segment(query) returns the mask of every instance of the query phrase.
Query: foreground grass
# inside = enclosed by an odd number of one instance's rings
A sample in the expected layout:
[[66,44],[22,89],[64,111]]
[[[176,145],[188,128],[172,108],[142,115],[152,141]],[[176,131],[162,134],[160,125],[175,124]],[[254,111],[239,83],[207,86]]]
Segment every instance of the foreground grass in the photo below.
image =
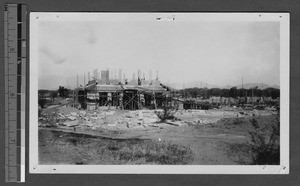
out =
[[81,134],[58,132],[60,131],[40,130],[39,133],[39,160],[40,164],[105,164],[109,165],[118,164],[132,164],[136,165],[140,164],[171,165],[186,164],[190,163],[193,159],[192,151],[188,148],[180,145],[163,142],[156,142],[149,140],[134,139],[118,140],[107,139]]

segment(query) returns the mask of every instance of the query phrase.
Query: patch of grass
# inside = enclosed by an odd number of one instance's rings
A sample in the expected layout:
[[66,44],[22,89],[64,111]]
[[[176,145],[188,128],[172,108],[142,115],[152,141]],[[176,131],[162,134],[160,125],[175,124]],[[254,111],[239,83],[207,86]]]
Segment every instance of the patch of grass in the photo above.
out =
[[221,119],[218,123],[223,125],[230,126],[241,125],[245,125],[249,124],[249,119],[244,117],[237,117],[235,118],[225,118]]
[[146,163],[152,163],[165,165],[184,164],[188,164],[193,158],[192,152],[189,148],[169,143],[158,143],[150,141],[146,142],[140,146],[130,147],[124,148],[127,150],[121,149],[119,157],[120,160],[131,161],[135,161],[141,158],[143,158]]
[[117,140],[100,138],[92,136],[80,134],[59,132],[60,131],[40,130],[39,133],[39,158],[40,164],[111,164],[109,165],[118,164],[155,164],[164,165],[187,164],[193,160],[193,154],[190,148],[183,146],[166,142],[158,142],[150,140],[130,139],[125,140],[123,139]]
[[236,162],[241,165],[247,165],[252,164],[252,155],[251,148],[252,150],[252,145],[248,143],[231,143],[225,142],[222,144],[223,148],[222,150],[225,150],[230,159]]

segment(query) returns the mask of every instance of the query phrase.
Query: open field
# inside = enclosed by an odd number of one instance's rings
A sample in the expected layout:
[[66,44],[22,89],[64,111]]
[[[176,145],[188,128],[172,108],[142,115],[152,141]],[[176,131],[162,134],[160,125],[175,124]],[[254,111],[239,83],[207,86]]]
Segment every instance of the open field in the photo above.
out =
[[[230,165],[253,164],[264,164],[264,162],[257,163],[255,160],[257,145],[253,141],[253,130],[258,137],[262,132],[263,140],[268,141],[274,127],[278,122],[278,115],[273,112],[268,110],[258,111],[242,111],[234,109],[190,110],[179,110],[176,114],[176,120],[161,123],[153,110],[139,110],[135,111],[121,110],[113,108],[101,107],[95,111],[86,111],[80,110],[70,107],[59,107],[43,110],[39,121],[39,160],[40,164],[179,164],[202,165]],[[260,129],[255,129],[252,123],[257,123]],[[275,160],[267,163],[272,164],[280,159],[276,156]],[[279,147],[279,140],[275,145]]]
[[44,130],[40,130],[39,133],[40,138],[39,141],[40,145],[39,158],[40,163],[45,164],[109,164],[107,165],[119,164],[187,164],[193,160],[192,152],[189,148],[182,146],[165,142],[155,142],[151,140],[139,139],[110,139],[97,137],[84,134],[72,133],[67,133],[58,131]]

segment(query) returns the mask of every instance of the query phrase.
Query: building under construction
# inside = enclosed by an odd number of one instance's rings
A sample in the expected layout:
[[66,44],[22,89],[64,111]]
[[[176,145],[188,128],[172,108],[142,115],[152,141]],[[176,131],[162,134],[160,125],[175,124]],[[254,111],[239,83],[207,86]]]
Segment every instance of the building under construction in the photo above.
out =
[[[158,79],[150,81],[146,81],[145,78],[141,78],[140,70],[138,74],[138,79],[133,79],[132,81],[128,82],[124,80],[124,84],[120,81],[108,80],[108,76],[109,71],[104,71],[106,72],[101,72],[101,80],[94,79],[88,83],[85,87],[79,88],[77,90],[77,99],[80,104],[82,108],[86,108],[91,111],[99,106],[112,106],[127,110],[135,110],[145,108],[152,109],[161,108],[165,104],[168,97],[172,96],[173,91],[168,87],[160,83]],[[121,76],[119,74],[119,79]]]

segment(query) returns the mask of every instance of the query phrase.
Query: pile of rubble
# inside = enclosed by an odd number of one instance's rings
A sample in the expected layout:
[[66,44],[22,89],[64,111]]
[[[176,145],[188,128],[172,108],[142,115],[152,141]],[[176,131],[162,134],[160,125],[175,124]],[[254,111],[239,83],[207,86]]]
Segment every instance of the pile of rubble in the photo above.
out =
[[158,122],[159,120],[154,111],[150,110],[126,111],[122,110],[118,110],[112,107],[100,107],[94,111],[88,111],[80,110],[73,108],[62,107],[51,113],[42,114],[39,120],[39,127],[56,127],[60,126],[71,127],[78,127],[76,126],[85,127],[89,127],[94,130],[98,128],[113,128],[117,127],[122,128],[130,128],[138,126],[146,127],[146,125],[152,124]]
[[123,118],[127,118],[136,119],[138,123],[141,120],[143,120],[144,123],[149,123],[156,122],[158,121],[158,117],[156,115],[153,110],[139,110],[137,111],[129,111],[129,112],[124,114],[123,117]]
[[[39,119],[39,127],[75,127],[79,127],[86,128],[94,130],[101,129],[126,129],[143,127],[154,126],[158,126],[159,119],[156,114],[159,110],[150,110],[146,109],[133,111],[123,110],[116,109],[115,107],[100,107],[93,111],[89,111],[79,110],[75,108],[71,107],[59,107],[54,110],[50,111],[44,112]],[[248,111],[235,111],[235,112],[220,110],[179,110],[175,116],[178,120],[166,120],[165,123],[174,126],[194,125],[214,123],[225,117],[242,117],[253,114],[258,115],[262,113],[256,110]]]

